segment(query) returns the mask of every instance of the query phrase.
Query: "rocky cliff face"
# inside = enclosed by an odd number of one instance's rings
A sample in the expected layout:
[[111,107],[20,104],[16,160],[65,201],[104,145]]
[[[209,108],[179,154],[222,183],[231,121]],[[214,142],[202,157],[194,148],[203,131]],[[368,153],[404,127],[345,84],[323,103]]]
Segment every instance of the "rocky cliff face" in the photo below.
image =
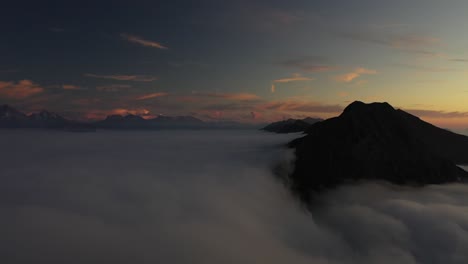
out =
[[296,156],[295,169],[291,177],[291,187],[306,199],[314,192],[333,187],[344,183],[365,180],[383,180],[398,184],[425,185],[461,181],[468,178],[468,174],[456,166],[454,162],[468,162],[468,148],[463,151],[459,146],[466,146],[468,142],[468,137],[458,135],[431,125],[401,110],[396,110],[387,103],[379,103],[365,104],[361,102],[354,102],[347,107],[339,117],[333,118],[315,124],[306,129],[307,136],[291,142],[290,146],[295,148]]

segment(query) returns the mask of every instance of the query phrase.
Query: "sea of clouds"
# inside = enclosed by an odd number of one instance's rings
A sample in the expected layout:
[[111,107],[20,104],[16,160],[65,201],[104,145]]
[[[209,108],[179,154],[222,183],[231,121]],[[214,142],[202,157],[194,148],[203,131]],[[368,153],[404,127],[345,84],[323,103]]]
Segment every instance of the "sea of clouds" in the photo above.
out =
[[65,263],[69,264],[100,263],[301,263],[468,263],[468,185],[456,185],[430,186],[418,189],[392,186],[384,183],[371,183],[341,187],[320,196],[308,212],[273,175],[273,168],[279,163],[287,164],[293,155],[283,147],[286,142],[300,135],[279,135],[253,131],[166,131],[71,133],[31,131],[0,131],[0,263]]

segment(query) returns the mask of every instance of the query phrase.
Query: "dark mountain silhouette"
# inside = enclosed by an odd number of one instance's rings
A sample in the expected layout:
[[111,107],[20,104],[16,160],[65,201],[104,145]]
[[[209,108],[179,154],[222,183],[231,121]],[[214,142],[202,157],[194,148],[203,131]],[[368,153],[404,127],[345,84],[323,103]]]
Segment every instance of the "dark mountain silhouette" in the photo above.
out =
[[311,125],[318,122],[323,121],[323,119],[307,117],[308,118],[300,119],[291,119],[275,122],[268,125],[261,129],[262,130],[270,132],[279,133],[287,133],[302,132],[304,131]]
[[0,128],[62,128],[74,122],[64,118],[57,114],[49,112],[45,110],[38,113],[34,113],[28,116],[25,114],[7,105],[2,105],[4,106],[0,106]]
[[57,129],[75,132],[91,132],[100,129],[127,130],[177,129],[258,129],[259,125],[251,124],[247,124],[230,121],[218,121],[206,122],[191,116],[167,116],[161,115],[155,118],[150,119],[146,119],[141,116],[132,114],[124,115],[113,115],[107,116],[105,120],[90,122],[83,122],[67,119],[55,113],[44,110],[40,112],[27,115],[7,105],[0,105],[0,128],[30,128]]
[[67,119],[55,113],[44,110],[40,112],[27,115],[7,105],[2,105],[0,108],[0,128],[32,128],[55,129],[61,129],[74,132],[91,132],[97,129],[134,130],[159,129],[246,129],[259,128],[255,125],[245,124],[228,121],[206,122],[191,116],[165,116],[161,115],[155,118],[149,119],[145,119],[138,115],[129,114],[125,116],[119,115],[111,115],[103,120],[95,122],[81,122]]
[[111,129],[151,129],[174,128],[200,128],[205,127],[208,125],[201,120],[190,116],[176,116],[178,117],[161,116],[151,119],[144,119],[143,117],[129,114],[125,116],[120,115],[116,115],[108,116],[105,120],[94,123],[98,128]]
[[27,125],[27,123],[28,117],[24,114],[11,107],[7,105],[1,105],[0,108],[0,127],[2,128],[17,127],[23,127]]
[[314,192],[333,187],[343,183],[365,180],[384,180],[397,184],[421,185],[465,181],[468,177],[468,173],[457,167],[454,163],[468,163],[468,137],[456,134],[436,127],[423,121],[416,117],[401,110],[396,110],[387,103],[379,103],[365,104],[361,102],[354,102],[348,106],[340,116],[317,123],[309,127],[306,131],[307,135],[291,142],[290,146],[295,148],[296,158],[294,171],[289,179],[292,188],[304,199],[309,199]]
[[30,127],[43,128],[62,128],[66,126],[72,122],[55,113],[52,113],[45,110],[42,111],[38,113],[35,113],[31,114],[28,118],[28,123]]

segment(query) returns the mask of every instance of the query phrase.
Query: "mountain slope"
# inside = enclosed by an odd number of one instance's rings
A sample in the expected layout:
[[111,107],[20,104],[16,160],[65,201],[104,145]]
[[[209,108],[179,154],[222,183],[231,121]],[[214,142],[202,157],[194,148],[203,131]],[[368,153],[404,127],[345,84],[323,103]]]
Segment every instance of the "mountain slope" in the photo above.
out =
[[308,117],[301,120],[297,119],[291,119],[275,122],[268,125],[263,128],[262,129],[262,130],[270,132],[279,133],[287,133],[302,132],[304,131],[311,125],[318,122],[323,121],[322,119]]
[[458,135],[431,125],[401,110],[396,110],[387,103],[379,103],[365,104],[361,102],[354,102],[348,106],[340,116],[317,123],[309,127],[306,132],[308,136],[292,141],[290,146],[295,148],[296,155],[295,170],[291,176],[292,186],[303,198],[309,196],[312,192],[336,186],[343,183],[369,179],[378,180],[385,180],[393,183],[418,185],[454,182],[467,179],[468,174],[456,166],[454,162],[468,162],[468,152],[458,145],[465,146],[468,142],[468,137]]
[[205,122],[196,118],[188,116],[176,116],[178,117],[161,116],[151,119],[145,119],[140,116],[130,114],[125,116],[120,115],[116,115],[108,116],[105,120],[97,122],[96,125],[98,128],[111,129],[150,129],[173,128],[198,128],[206,126]]
[[66,119],[57,114],[49,112],[44,110],[38,113],[34,113],[28,116],[21,112],[7,105],[2,105],[4,106],[0,106],[0,128],[63,128],[68,125],[72,123],[72,121]]

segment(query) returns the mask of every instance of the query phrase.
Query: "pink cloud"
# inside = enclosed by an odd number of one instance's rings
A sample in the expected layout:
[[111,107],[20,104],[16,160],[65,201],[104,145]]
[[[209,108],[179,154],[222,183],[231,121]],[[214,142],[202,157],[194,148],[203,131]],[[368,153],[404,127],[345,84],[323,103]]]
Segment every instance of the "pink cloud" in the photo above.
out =
[[161,92],[156,92],[158,93],[153,93],[140,96],[135,99],[138,100],[144,100],[160,97],[167,96],[168,94],[169,93]]
[[3,97],[14,99],[23,99],[43,92],[44,90],[43,88],[29,80],[22,80],[16,83],[14,82],[6,82],[0,81],[0,96]]
[[302,81],[312,81],[316,79],[312,78],[306,77],[299,75],[301,74],[296,73],[291,77],[284,78],[273,80],[273,83],[271,87],[271,91],[273,94],[276,90],[276,84],[281,83],[299,82]]
[[91,110],[85,113],[84,115],[84,119],[93,120],[101,120],[106,118],[107,116],[112,115],[120,115],[124,116],[129,114],[142,116],[142,117],[146,119],[155,117],[155,115],[152,115],[150,111],[148,109],[142,108],[114,108],[116,109],[104,110]]
[[272,82],[277,83],[285,83],[301,81],[311,81],[315,79],[313,78],[304,77],[299,74],[294,74],[292,75],[294,76],[280,79],[277,79]]
[[339,82],[349,83],[362,76],[363,75],[370,75],[377,74],[377,71],[360,67],[355,69],[354,70],[354,71],[341,75],[335,77],[335,80]]
[[257,108],[266,111],[271,111],[292,112],[300,112],[323,113],[340,113],[343,108],[338,105],[329,105],[311,101],[285,100],[287,101],[274,101],[265,103],[257,106]]
[[67,84],[68,85],[62,85],[62,89],[67,90],[79,90],[82,88],[80,87],[75,85],[71,85]]
[[124,39],[130,42],[134,43],[147,47],[162,49],[167,49],[169,48],[165,46],[158,42],[147,40],[142,38],[138,36],[123,33],[119,35]]

